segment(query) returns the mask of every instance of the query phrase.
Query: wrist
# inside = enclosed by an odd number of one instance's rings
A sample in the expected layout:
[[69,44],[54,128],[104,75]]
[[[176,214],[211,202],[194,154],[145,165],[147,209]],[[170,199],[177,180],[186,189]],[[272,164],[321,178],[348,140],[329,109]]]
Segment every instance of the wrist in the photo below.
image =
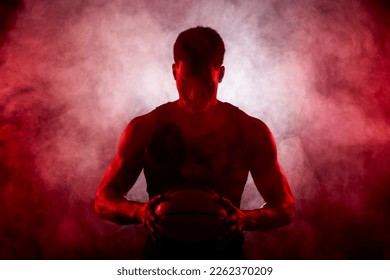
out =
[[255,214],[256,214],[254,210],[242,210],[243,215],[242,216],[242,226],[243,230],[248,231],[250,231],[254,229],[256,219]]
[[137,223],[143,224],[144,222],[144,208],[145,204],[141,204],[137,205],[137,206],[135,210],[135,217],[134,217]]

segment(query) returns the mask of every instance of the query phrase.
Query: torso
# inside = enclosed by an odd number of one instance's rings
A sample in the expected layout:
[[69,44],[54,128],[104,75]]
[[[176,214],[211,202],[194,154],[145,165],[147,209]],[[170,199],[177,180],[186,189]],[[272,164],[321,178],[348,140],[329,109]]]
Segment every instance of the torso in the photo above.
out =
[[156,108],[155,113],[157,120],[152,138],[145,151],[145,164],[144,169],[147,182],[147,190],[150,197],[163,193],[171,189],[186,188],[211,188],[221,195],[229,199],[238,207],[249,172],[248,161],[239,120],[240,109],[226,103],[219,103],[212,114],[203,119],[195,118],[180,109],[176,102],[171,102]]

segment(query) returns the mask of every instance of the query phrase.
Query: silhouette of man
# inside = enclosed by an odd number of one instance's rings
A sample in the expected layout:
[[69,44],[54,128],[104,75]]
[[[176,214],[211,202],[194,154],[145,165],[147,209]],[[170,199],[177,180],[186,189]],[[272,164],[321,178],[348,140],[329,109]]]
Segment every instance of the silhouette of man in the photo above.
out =
[[[95,209],[100,216],[119,224],[144,224],[151,233],[145,248],[147,258],[162,259],[166,258],[209,259],[214,258],[227,259],[242,258],[243,231],[259,231],[270,230],[290,223],[295,213],[294,200],[288,183],[277,160],[277,150],[272,134],[266,125],[260,120],[250,116],[231,104],[219,101],[217,97],[218,84],[223,80],[225,69],[222,65],[225,51],[223,40],[217,32],[211,28],[198,26],[181,32],[174,45],[174,62],[172,69],[179,96],[178,100],[164,104],[144,115],[134,118],[125,129],[121,137],[117,154],[105,173],[96,195]],[[202,186],[213,190],[218,194],[218,198],[229,214],[224,220],[224,229],[218,238],[191,244],[161,238],[158,229],[158,220],[154,211],[157,204],[164,200],[164,193],[177,186],[193,187]],[[261,208],[252,210],[240,210],[240,200],[250,171],[255,184],[265,203]],[[150,200],[146,203],[128,200],[125,196],[136,181],[143,168]]]

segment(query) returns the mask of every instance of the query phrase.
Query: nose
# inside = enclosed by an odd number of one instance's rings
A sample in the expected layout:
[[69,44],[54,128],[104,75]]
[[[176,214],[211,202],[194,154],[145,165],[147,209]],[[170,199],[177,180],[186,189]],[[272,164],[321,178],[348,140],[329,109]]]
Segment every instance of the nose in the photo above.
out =
[[197,79],[193,79],[192,81],[191,79],[190,85],[188,89],[187,99],[190,101],[196,101],[201,95],[202,89],[200,81]]
[[196,77],[191,77],[191,79],[188,79],[186,85],[184,92],[183,90],[184,97],[187,101],[194,105],[195,104],[208,102],[209,99],[212,98],[212,89],[209,85],[210,83],[204,79]]
[[195,100],[196,93],[194,92],[196,91],[195,87],[192,87],[190,90],[188,97],[188,100],[193,101]]

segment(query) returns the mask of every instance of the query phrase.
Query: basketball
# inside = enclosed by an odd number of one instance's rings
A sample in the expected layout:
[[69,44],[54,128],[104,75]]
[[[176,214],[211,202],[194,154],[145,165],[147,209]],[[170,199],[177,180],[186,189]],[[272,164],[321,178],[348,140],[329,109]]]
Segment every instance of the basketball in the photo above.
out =
[[227,216],[227,212],[219,202],[215,199],[215,195],[207,191],[191,189],[179,190],[168,194],[168,199],[162,202],[156,206],[155,212],[159,217],[158,226],[162,235],[172,240],[183,241],[198,241],[211,239],[217,237],[221,230],[222,218]]

